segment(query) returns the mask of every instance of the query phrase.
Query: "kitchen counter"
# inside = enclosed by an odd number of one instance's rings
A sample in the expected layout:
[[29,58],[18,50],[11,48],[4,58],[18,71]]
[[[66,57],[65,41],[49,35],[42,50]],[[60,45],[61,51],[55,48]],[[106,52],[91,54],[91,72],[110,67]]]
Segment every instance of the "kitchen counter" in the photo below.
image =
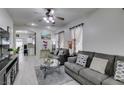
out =
[[4,60],[0,62],[0,85],[4,85],[13,84],[15,79],[18,72],[19,65],[18,60],[18,55],[14,55],[12,56],[8,59],[4,59]]
[[11,59],[6,59],[1,62],[0,63],[0,75],[2,72],[3,71],[15,60],[18,56],[19,55],[14,55],[9,58]]

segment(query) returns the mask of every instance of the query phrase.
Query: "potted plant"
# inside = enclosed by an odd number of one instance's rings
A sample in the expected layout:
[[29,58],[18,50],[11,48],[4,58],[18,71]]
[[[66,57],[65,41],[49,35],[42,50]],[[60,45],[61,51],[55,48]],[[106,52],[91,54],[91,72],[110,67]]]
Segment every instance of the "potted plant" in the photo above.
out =
[[19,51],[19,47],[17,48],[9,48],[8,51],[13,52],[14,55],[18,53]]

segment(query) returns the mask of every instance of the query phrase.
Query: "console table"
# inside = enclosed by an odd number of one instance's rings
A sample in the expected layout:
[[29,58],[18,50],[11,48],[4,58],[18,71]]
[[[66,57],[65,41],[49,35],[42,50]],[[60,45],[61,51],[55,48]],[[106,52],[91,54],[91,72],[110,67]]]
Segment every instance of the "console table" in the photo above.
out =
[[13,84],[15,79],[17,75],[19,70],[19,66],[18,55],[13,55],[15,56],[10,57],[12,58],[6,59],[0,62],[0,85],[12,85]]

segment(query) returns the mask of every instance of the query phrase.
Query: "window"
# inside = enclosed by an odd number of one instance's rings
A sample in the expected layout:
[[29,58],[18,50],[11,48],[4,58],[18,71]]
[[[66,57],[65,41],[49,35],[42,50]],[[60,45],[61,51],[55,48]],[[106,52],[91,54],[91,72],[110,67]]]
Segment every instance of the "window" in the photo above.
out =
[[59,33],[59,44],[60,48],[64,48],[64,32],[65,31]]
[[58,34],[55,34],[55,47],[58,48],[59,48],[59,47],[58,41],[59,43],[58,38],[59,37]]
[[76,26],[72,28],[70,28],[71,35],[72,45],[72,52],[75,53],[76,51],[76,54],[79,50],[83,50],[83,25],[82,24],[77,26]]

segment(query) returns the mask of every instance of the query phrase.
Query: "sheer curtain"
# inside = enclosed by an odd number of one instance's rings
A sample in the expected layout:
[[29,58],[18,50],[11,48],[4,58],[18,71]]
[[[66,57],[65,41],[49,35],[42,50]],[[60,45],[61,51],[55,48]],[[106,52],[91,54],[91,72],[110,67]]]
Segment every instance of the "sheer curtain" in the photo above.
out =
[[59,42],[60,48],[64,48],[64,32],[65,31],[59,33]]
[[83,50],[83,26],[81,23],[81,25],[74,27],[70,29],[71,33],[72,47],[72,52],[75,53],[76,51],[76,54],[79,50]]
[[59,48],[58,43],[58,39],[59,35],[57,34],[55,34],[55,44],[56,48]]
[[70,50],[70,54],[73,54],[74,53],[76,49],[75,42],[75,34],[76,28],[72,28],[71,30],[70,28],[71,33],[71,37],[72,45],[72,49]]
[[76,27],[75,35],[76,43],[75,41],[76,48],[75,50],[76,54],[79,50],[83,50],[83,27],[84,26],[80,25]]

